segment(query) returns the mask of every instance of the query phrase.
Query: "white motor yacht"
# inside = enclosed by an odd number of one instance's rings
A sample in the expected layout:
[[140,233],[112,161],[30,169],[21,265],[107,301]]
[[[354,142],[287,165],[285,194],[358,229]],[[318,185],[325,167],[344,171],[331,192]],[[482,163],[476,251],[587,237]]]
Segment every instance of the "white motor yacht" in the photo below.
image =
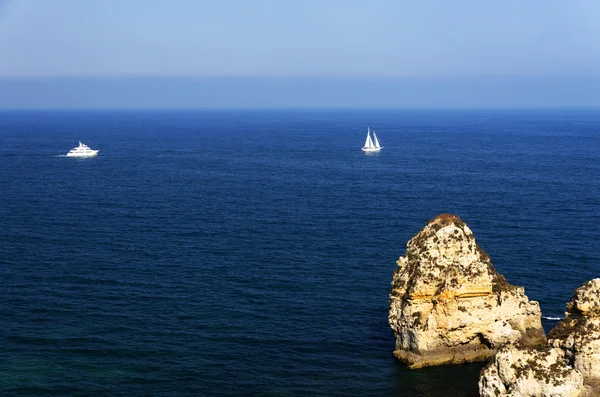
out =
[[99,150],[93,150],[86,145],[79,141],[79,146],[76,147],[70,150],[66,155],[68,157],[88,157],[95,156],[98,154]]

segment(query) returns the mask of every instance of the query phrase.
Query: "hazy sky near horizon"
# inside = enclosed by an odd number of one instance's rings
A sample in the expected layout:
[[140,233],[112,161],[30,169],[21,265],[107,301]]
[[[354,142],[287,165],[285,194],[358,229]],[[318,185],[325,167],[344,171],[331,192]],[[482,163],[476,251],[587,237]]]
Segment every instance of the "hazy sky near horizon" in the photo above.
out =
[[[253,79],[344,79],[349,82],[374,79],[380,82],[416,79],[424,84],[434,84],[439,81],[481,84],[482,80],[510,79],[524,82],[559,81],[561,87],[567,87],[572,79],[583,87],[600,87],[600,0],[539,0],[490,2],[473,0],[444,1],[354,0],[124,0],[90,1],[68,0],[0,0],[0,89],[0,106],[10,106],[10,96],[6,89],[11,87],[26,107],[26,92],[14,82],[32,85],[31,81],[65,79],[72,85],[87,79],[110,78],[162,79],[166,77],[204,79],[240,78]],[[583,104],[600,104],[597,94],[583,92]]]

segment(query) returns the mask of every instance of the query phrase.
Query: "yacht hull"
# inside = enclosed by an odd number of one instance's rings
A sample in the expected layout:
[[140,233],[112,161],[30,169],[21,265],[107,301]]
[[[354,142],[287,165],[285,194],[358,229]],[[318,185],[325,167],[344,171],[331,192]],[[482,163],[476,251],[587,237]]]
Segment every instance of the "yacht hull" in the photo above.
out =
[[87,153],[83,154],[79,153],[70,153],[66,154],[66,157],[92,157],[97,155],[99,150],[96,150],[91,153]]

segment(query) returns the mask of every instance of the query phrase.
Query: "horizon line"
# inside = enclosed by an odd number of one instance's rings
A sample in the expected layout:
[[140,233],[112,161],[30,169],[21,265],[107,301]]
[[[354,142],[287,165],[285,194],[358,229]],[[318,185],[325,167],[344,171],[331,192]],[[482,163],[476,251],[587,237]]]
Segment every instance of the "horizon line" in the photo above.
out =
[[600,105],[590,106],[568,105],[552,106],[541,105],[537,106],[483,106],[479,107],[473,106],[445,106],[423,107],[376,107],[328,106],[317,106],[313,107],[309,106],[249,107],[240,106],[222,107],[171,107],[167,106],[159,107],[152,106],[124,107],[0,107],[0,112],[57,111],[142,111],[245,111],[361,111],[444,111],[448,110],[453,111],[517,110],[600,110]]
[[421,80],[425,79],[438,80],[467,79],[541,79],[572,78],[586,80],[600,78],[600,72],[583,74],[579,73],[554,73],[546,74],[532,73],[510,74],[499,74],[495,73],[483,74],[407,74],[403,75],[389,74],[382,75],[358,74],[292,75],[285,74],[277,75],[249,74],[196,74],[192,73],[172,74],[148,73],[135,74],[131,73],[96,74],[87,75],[83,74],[60,74],[38,75],[0,75],[0,80],[33,80],[96,79],[145,79],[149,78],[166,79],[276,79],[303,80],[309,79],[320,80],[401,80],[412,79]]

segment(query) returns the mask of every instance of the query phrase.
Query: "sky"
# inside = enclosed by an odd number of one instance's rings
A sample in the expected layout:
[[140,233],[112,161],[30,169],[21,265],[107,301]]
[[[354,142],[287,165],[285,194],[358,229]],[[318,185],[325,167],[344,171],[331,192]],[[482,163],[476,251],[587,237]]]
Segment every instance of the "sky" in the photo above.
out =
[[59,108],[198,107],[202,108],[303,107],[512,107],[600,106],[600,0],[506,0],[499,3],[477,0],[218,0],[89,0],[0,0],[0,108]]

